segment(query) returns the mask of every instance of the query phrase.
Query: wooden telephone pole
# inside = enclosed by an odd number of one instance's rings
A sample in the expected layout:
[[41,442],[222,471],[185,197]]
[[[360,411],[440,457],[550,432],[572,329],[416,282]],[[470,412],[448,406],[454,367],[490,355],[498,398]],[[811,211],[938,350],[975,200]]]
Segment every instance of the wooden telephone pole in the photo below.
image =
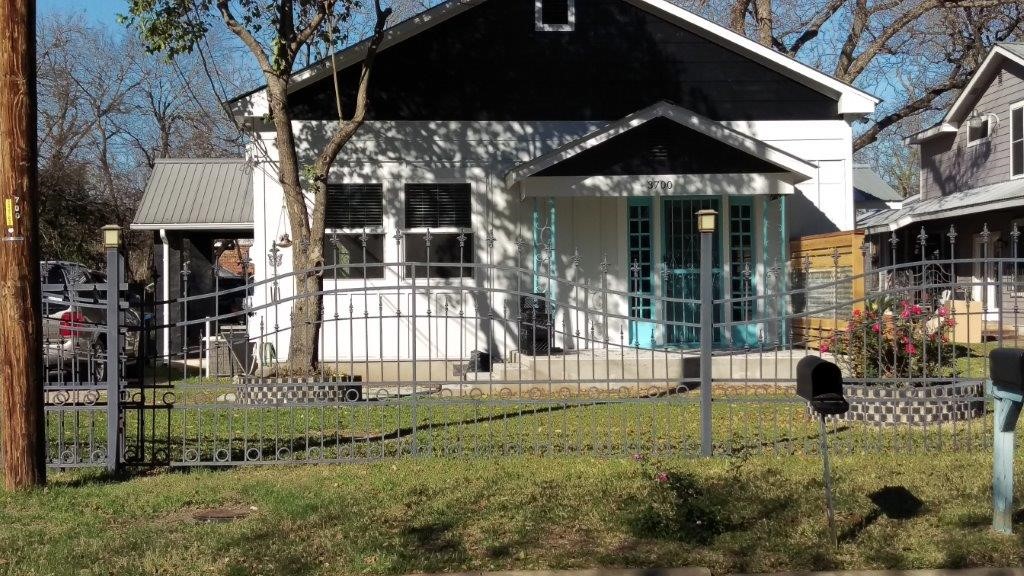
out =
[[27,488],[45,483],[45,458],[41,343],[40,294],[36,214],[37,204],[36,81],[35,48],[35,0],[3,0],[0,4],[0,219],[0,360],[0,457],[3,463],[5,487],[10,490]]

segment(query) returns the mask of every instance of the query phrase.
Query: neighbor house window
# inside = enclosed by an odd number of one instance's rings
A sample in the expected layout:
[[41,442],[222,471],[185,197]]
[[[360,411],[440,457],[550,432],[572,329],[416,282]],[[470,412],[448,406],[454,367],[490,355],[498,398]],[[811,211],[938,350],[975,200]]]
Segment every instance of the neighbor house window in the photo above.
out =
[[[473,236],[471,232],[471,186],[467,183],[435,183],[431,184],[406,184],[405,189],[405,237],[404,242],[405,262],[415,263],[415,276],[419,278],[443,278],[472,277],[473,269],[465,265],[473,262]],[[414,265],[407,265],[406,276],[412,276]]]
[[384,277],[383,188],[381,184],[329,184],[327,188],[325,252],[326,278],[367,279],[378,279]]
[[1011,108],[1011,141],[1010,145],[1011,161],[1011,177],[1017,177],[1024,176],[1024,102],[1020,102]]
[[968,121],[968,146],[972,146],[977,144],[989,136],[990,123],[987,116],[972,117]]
[[536,28],[540,31],[573,31],[575,22],[575,11],[574,6],[575,0],[535,0],[536,22]]

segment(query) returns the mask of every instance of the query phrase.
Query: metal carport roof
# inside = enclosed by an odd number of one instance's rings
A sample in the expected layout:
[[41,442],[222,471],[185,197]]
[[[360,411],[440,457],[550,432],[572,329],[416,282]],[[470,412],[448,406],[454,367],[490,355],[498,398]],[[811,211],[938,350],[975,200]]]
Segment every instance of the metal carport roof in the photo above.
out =
[[198,159],[158,159],[130,228],[138,230],[194,230],[229,229],[252,230],[254,220],[253,212],[252,167],[243,158],[202,158]]

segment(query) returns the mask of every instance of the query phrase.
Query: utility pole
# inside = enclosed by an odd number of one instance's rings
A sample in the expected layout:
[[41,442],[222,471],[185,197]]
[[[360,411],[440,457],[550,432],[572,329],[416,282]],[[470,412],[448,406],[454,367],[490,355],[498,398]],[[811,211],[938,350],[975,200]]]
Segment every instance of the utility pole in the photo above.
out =
[[3,467],[5,486],[9,491],[45,484],[45,458],[41,342],[40,293],[37,236],[37,170],[35,28],[35,0],[3,0],[0,4],[0,219],[0,360],[0,457]]

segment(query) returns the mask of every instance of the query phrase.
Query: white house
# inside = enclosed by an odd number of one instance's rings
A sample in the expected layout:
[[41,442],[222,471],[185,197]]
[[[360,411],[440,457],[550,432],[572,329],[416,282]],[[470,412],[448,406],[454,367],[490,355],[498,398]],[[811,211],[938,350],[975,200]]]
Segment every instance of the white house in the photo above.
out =
[[[390,28],[373,70],[368,121],[342,151],[331,173],[328,225],[332,251],[326,271],[321,356],[328,360],[428,358],[459,361],[478,349],[505,357],[523,348],[521,296],[538,292],[551,302],[552,345],[568,349],[618,342],[643,349],[683,345],[695,341],[698,247],[695,212],[708,207],[719,211],[716,241],[717,298],[739,298],[771,289],[770,266],[786,259],[789,237],[854,228],[852,122],[874,112],[876,98],[662,0],[451,0]],[[287,352],[292,251],[302,247],[276,243],[290,228],[276,172],[276,136],[268,121],[264,89],[236,98],[232,110],[254,133],[247,155],[253,164],[254,244],[256,288],[250,330],[273,344],[279,358]],[[310,158],[319,151],[337,116],[330,60],[297,73],[290,94],[300,150]],[[735,343],[776,337],[758,318],[772,315],[767,299],[730,304],[719,318],[738,322],[715,336]],[[351,106],[364,43],[335,54],[344,105]]]

